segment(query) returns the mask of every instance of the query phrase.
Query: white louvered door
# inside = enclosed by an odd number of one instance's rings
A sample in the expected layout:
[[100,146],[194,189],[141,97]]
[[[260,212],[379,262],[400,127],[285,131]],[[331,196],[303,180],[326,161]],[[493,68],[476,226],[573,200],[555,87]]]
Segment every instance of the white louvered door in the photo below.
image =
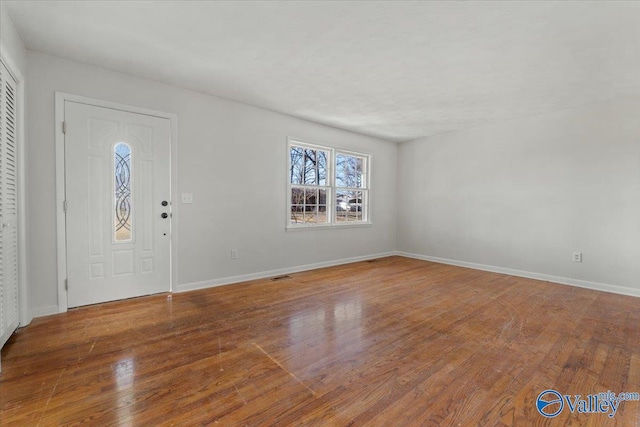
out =
[[17,98],[17,86],[15,81],[8,71],[4,64],[0,63],[0,349],[19,325],[18,286],[17,245],[18,240],[17,231],[17,110],[16,102]]

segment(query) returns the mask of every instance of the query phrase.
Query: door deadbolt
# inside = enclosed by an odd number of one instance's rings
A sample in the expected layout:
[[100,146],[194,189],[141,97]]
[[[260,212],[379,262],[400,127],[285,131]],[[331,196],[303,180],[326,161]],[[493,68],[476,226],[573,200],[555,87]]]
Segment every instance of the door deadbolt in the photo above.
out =
[[161,204],[163,206],[167,206],[168,204],[168,202],[166,201],[162,201]]

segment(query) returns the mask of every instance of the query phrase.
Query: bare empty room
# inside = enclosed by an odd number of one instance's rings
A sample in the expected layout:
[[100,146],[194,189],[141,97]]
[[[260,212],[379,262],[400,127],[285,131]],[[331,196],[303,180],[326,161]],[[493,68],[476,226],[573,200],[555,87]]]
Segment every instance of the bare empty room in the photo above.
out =
[[0,1],[0,426],[90,425],[95,426],[477,426],[640,426],[640,21],[640,2],[354,1]]

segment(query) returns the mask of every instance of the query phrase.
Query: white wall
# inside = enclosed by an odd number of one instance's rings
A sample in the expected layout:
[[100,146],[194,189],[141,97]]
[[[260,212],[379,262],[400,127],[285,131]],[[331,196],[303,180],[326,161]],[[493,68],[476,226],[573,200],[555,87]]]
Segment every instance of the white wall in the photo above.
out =
[[[565,282],[640,295],[640,99],[631,99],[588,106],[441,135],[399,145],[398,250],[419,256],[443,258],[449,262],[464,262],[542,274],[571,279]],[[583,253],[583,263],[571,262],[574,250]]]
[[27,54],[23,43],[16,29],[14,24],[7,11],[4,3],[0,1],[0,39],[3,50],[3,55],[7,54],[12,60],[21,73],[25,75],[26,68]]
[[[173,288],[185,288],[223,281],[230,277],[388,252],[396,250],[395,208],[397,145],[368,137],[312,123],[269,111],[47,55],[28,52],[28,115],[31,125],[28,150],[29,260],[32,305],[38,315],[56,310],[57,294],[54,129],[54,90],[178,114],[178,192],[191,192],[195,196],[193,205],[181,205],[174,194],[174,223],[177,239],[177,281]],[[373,169],[371,198],[373,227],[285,232],[286,146],[288,136],[372,154]],[[230,248],[240,249],[240,260],[230,260]]]
[[[37,315],[57,309],[54,134],[54,90],[174,113],[179,117],[177,192],[194,192],[194,205],[176,205],[175,221],[177,240],[177,289],[223,282],[238,276],[401,250],[406,254],[541,276],[546,274],[551,279],[640,295],[640,100],[632,99],[593,105],[441,135],[397,145],[202,94],[42,54],[28,52],[28,115],[30,122],[27,161],[28,184],[29,276],[32,304]],[[286,233],[284,227],[286,136],[373,154],[374,173],[372,179],[372,227]],[[573,251],[583,252],[583,263],[571,262]],[[241,256],[237,261],[230,260],[230,248],[239,248]]]

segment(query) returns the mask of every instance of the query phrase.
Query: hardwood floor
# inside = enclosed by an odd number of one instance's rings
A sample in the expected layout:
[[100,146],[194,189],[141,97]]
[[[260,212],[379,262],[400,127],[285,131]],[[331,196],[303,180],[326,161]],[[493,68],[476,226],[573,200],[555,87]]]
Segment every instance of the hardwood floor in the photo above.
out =
[[26,426],[65,425],[106,425],[141,426],[166,425],[242,425],[413,426],[417,425],[488,426],[571,425],[640,426],[640,401],[620,402],[615,415],[572,413],[567,403],[557,418],[543,418],[535,407],[540,392],[552,388],[563,394],[583,396],[605,392],[640,392],[640,299],[399,257],[389,258],[293,274],[288,279],[256,281],[180,294],[154,296],[75,309],[64,314],[35,319],[31,325],[18,331],[3,348],[0,381],[0,424]]

